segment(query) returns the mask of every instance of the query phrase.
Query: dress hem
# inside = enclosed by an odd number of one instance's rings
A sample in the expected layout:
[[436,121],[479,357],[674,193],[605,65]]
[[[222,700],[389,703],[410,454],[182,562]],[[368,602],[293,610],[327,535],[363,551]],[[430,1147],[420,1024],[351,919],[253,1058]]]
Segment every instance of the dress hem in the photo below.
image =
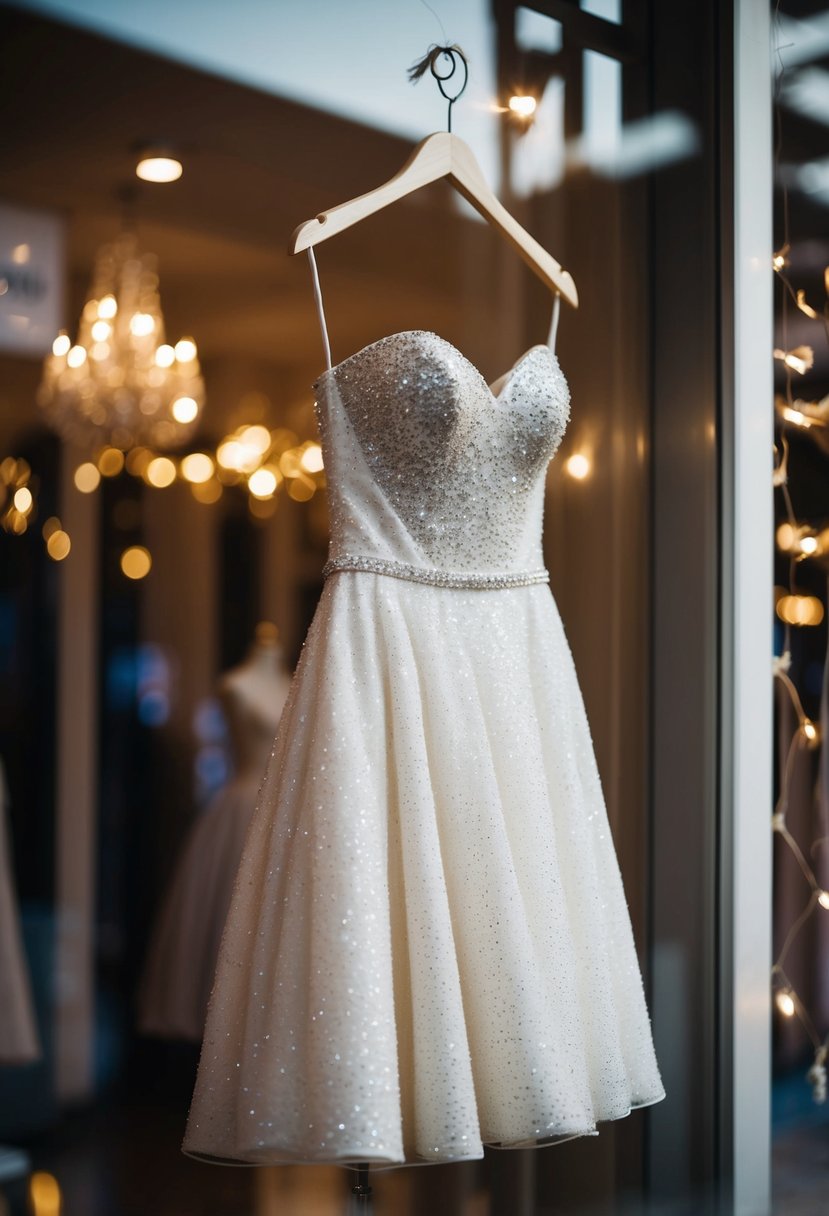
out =
[[370,1153],[353,1152],[335,1157],[316,1157],[284,1154],[279,1156],[269,1156],[254,1160],[226,1157],[181,1147],[184,1155],[208,1164],[236,1167],[250,1167],[274,1165],[328,1165],[355,1170],[360,1166],[367,1164],[376,1171],[434,1164],[451,1164],[456,1162],[480,1160],[484,1157],[483,1149],[488,1148],[503,1151],[523,1149],[528,1150],[552,1147],[574,1139],[601,1134],[597,1124],[616,1121],[627,1117],[635,1110],[654,1105],[667,1097],[665,1089],[657,1096],[632,1103],[622,1112],[607,1115],[585,1128],[547,1137],[531,1138],[514,1141],[483,1141],[481,1153],[462,1153],[431,1157],[419,1156],[407,1159],[393,1158],[386,1155],[372,1157]]

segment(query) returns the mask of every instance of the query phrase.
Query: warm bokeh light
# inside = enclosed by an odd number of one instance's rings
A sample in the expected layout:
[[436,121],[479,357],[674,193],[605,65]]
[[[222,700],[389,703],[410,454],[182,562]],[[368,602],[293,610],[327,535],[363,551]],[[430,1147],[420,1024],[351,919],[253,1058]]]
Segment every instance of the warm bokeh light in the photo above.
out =
[[117,476],[123,469],[125,461],[124,453],[120,449],[109,447],[102,450],[98,457],[97,464],[102,476],[109,477]]
[[775,1002],[779,1010],[787,1017],[793,1016],[795,1010],[795,1005],[792,997],[788,991],[778,991],[775,996]]
[[232,436],[226,437],[220,444],[217,451],[217,460],[223,468],[246,474],[252,473],[261,463],[265,454],[271,445],[271,437],[268,428],[258,424],[241,428]]
[[148,336],[152,334],[155,324],[154,318],[151,314],[145,313],[135,313],[130,321],[130,329],[133,334],[138,337]]
[[143,157],[137,164],[135,171],[137,176],[142,180],[154,183],[169,183],[177,180],[182,176],[183,170],[182,163],[177,159],[168,155],[152,155]]
[[815,596],[786,594],[781,596],[776,603],[776,611],[779,618],[786,623],[797,626],[816,626],[822,621],[824,614],[822,602]]
[[49,537],[61,529],[60,519],[56,516],[52,516],[47,519],[42,526],[41,532],[44,540],[48,541]]
[[99,470],[93,462],[85,462],[76,469],[74,476],[74,483],[77,489],[83,493],[91,493],[99,486],[101,478]]
[[231,470],[235,470],[240,466],[241,453],[241,446],[234,438],[221,442],[217,450],[217,460],[221,467]]
[[175,400],[172,406],[172,413],[177,422],[188,423],[193,421],[197,415],[199,407],[196,401],[191,397],[184,396]]
[[779,548],[784,551],[790,551],[794,545],[796,533],[794,528],[789,522],[784,522],[779,525],[776,532],[776,539]]
[[59,357],[66,356],[71,348],[71,341],[68,335],[62,331],[55,339],[52,346],[53,354]]
[[245,447],[257,451],[260,455],[267,451],[271,444],[271,434],[267,427],[257,424],[243,428],[239,434],[239,441]]
[[812,424],[812,420],[801,412],[787,406],[782,409],[782,414],[785,420],[802,427],[809,428]]
[[823,908],[829,910],[829,891],[822,889],[818,895],[818,901]]
[[17,489],[13,498],[14,507],[23,514],[27,513],[31,508],[33,504],[33,497],[29,488],[24,486]]
[[210,456],[205,453],[197,452],[186,455],[181,461],[180,466],[181,475],[187,480],[194,483],[202,483],[207,481],[212,477],[214,470],[214,463]]
[[174,349],[175,358],[180,362],[189,362],[196,358],[197,348],[195,343],[192,338],[184,337],[177,342]]
[[77,368],[82,366],[85,362],[87,357],[87,353],[84,347],[76,345],[70,349],[66,357],[68,366],[72,368]]
[[15,480],[27,476],[30,471],[29,467],[26,461],[21,458],[17,458],[10,456],[3,459],[0,463],[0,479],[9,484]]
[[150,571],[152,564],[151,554],[144,546],[132,546],[123,551],[120,561],[121,569],[125,576],[133,580],[143,579]]
[[279,468],[284,477],[289,478],[295,478],[300,472],[300,457],[295,449],[289,449],[281,455],[279,462]]
[[111,326],[109,322],[105,320],[98,320],[91,326],[91,336],[97,342],[105,342],[111,331]]
[[142,446],[133,447],[127,454],[126,459],[126,467],[128,472],[133,476],[144,478],[149,464],[153,458],[153,454],[151,450]]
[[165,368],[171,367],[175,360],[175,352],[173,347],[168,344],[162,344],[156,349],[155,360],[158,367]]
[[801,730],[803,734],[810,746],[816,745],[819,740],[819,735],[817,726],[811,719],[805,718],[801,724]]
[[158,456],[151,460],[147,466],[145,474],[146,480],[153,486],[157,488],[163,488],[172,484],[176,477],[176,466],[170,458]]
[[773,352],[774,357],[790,369],[802,375],[811,369],[814,363],[814,351],[812,347],[805,345],[801,345],[787,352],[776,347]]
[[69,554],[71,546],[71,542],[67,533],[60,529],[56,529],[49,536],[46,543],[47,552],[50,558],[56,561],[62,560]]
[[537,106],[537,101],[534,96],[526,94],[517,94],[510,97],[508,104],[509,110],[514,114],[522,118],[529,118],[535,113]]
[[32,1216],[60,1216],[61,1210],[61,1192],[57,1179],[49,1173],[42,1171],[35,1171],[29,1179],[29,1197]]
[[573,478],[579,480],[585,479],[589,474],[591,470],[591,463],[587,456],[581,453],[575,453],[568,458],[565,463],[565,471]]
[[[247,505],[256,518],[264,519],[272,515],[276,497],[284,491],[296,502],[309,502],[325,483],[322,447],[316,439],[301,439],[287,427],[271,430],[262,422],[249,422],[224,438],[216,451],[187,452],[174,457],[160,454],[153,445],[134,445],[130,433],[113,431],[120,441],[99,447],[94,457],[79,464],[73,472],[74,485],[80,493],[91,493],[100,487],[102,477],[115,477],[123,471],[155,488],[167,488],[180,478],[187,483],[194,498],[205,505],[219,501],[225,486],[237,486],[261,504],[271,504],[266,510]],[[24,485],[32,473],[25,460],[8,457],[0,462],[0,482],[8,486],[6,513],[0,524],[8,532],[22,534],[27,528],[26,514],[35,508],[33,493]],[[60,521],[55,517],[43,533],[45,541],[56,535],[48,551],[57,561],[69,552],[69,537],[60,529]],[[133,528],[134,521],[118,520],[118,528]]]
[[112,319],[117,314],[117,302],[114,296],[110,295],[105,295],[97,305],[97,315],[102,318],[107,319]]
[[31,255],[31,247],[26,243],[17,244],[12,250],[11,255],[11,261],[17,265],[24,265],[29,262]]
[[318,473],[322,471],[324,466],[321,446],[316,443],[309,443],[304,450],[300,460],[300,465],[303,470],[308,473]]
[[258,498],[267,498],[273,495],[277,487],[277,477],[271,469],[263,467],[251,474],[248,480],[248,486],[251,493]]

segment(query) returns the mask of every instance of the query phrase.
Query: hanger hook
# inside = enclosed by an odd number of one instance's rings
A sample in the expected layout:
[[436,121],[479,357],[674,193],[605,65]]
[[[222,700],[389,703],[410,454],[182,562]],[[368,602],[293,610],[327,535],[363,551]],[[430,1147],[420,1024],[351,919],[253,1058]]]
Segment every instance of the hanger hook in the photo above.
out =
[[[448,102],[447,130],[451,133],[452,127],[452,107],[465,90],[468,80],[468,61],[462,49],[456,44],[441,46],[433,44],[422,59],[413,64],[408,70],[409,81],[415,84],[429,69],[436,81],[441,94]],[[463,71],[463,80],[458,90],[453,96],[448,93],[444,86],[455,74],[458,69],[459,60]],[[442,73],[438,68],[438,60],[445,55],[451,62],[449,70]]]

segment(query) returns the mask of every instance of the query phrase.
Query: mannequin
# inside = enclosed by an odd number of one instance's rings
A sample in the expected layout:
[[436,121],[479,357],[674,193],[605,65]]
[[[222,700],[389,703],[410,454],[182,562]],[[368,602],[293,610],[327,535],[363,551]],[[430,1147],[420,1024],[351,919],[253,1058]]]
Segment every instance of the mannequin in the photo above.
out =
[[186,839],[152,936],[139,996],[138,1027],[145,1034],[200,1042],[223,927],[245,838],[290,683],[276,625],[264,621],[256,627],[254,639],[242,663],[220,676],[217,689],[228,724],[235,774],[197,818]]
[[219,678],[218,691],[229,726],[237,773],[255,770],[258,782],[262,778],[290,681],[285,668],[285,662],[277,626],[264,620],[256,628],[253,641],[242,663],[226,672]]
[[34,1015],[29,979],[20,931],[18,912],[11,870],[6,812],[8,797],[4,768],[0,760],[0,1065],[17,1065],[30,1062],[40,1057],[40,1048]]

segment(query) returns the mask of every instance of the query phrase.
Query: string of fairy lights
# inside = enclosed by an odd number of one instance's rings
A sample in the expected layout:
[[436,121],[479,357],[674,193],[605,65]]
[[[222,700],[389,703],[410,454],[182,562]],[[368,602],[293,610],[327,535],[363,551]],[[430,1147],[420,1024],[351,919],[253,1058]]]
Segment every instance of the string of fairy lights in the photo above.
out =
[[[773,254],[772,265],[781,286],[781,346],[772,352],[784,373],[784,392],[775,394],[774,406],[777,424],[773,485],[780,493],[785,518],[776,529],[777,548],[788,557],[788,587],[775,587],[775,610],[783,626],[782,653],[773,659],[773,677],[785,691],[796,723],[780,769],[778,798],[772,814],[772,831],[800,868],[805,884],[805,901],[789,928],[771,968],[771,980],[775,1006],[783,1019],[798,1018],[815,1053],[806,1075],[816,1104],[827,1100],[827,1059],[829,1055],[829,1027],[822,1036],[809,1009],[785,968],[789,952],[811,918],[829,911],[829,892],[818,879],[817,860],[826,857],[829,826],[821,827],[819,814],[810,815],[810,822],[817,825],[815,836],[804,850],[787,823],[793,773],[802,751],[817,753],[829,740],[823,740],[820,725],[805,712],[801,696],[792,677],[792,630],[820,626],[826,613],[821,599],[800,589],[798,577],[801,563],[829,555],[829,527],[816,527],[796,512],[790,488],[790,430],[808,435],[829,455],[829,397],[810,401],[807,391],[795,392],[795,382],[804,382],[814,365],[814,346],[804,343],[791,348],[788,344],[790,309],[795,309],[829,340],[829,265],[823,273],[824,301],[818,309],[806,299],[806,292],[791,282],[788,192],[782,180],[783,245]],[[784,75],[782,59],[776,82],[775,112],[776,132],[775,165],[779,170],[782,126],[779,97]],[[812,786],[812,799],[816,804],[819,796]]]
[[[258,423],[245,425],[225,436],[213,450],[195,450],[177,454],[163,453],[142,445],[125,450],[107,445],[75,468],[74,484],[81,493],[94,493],[105,479],[127,474],[142,480],[149,487],[163,491],[177,482],[186,484],[195,500],[207,504],[217,503],[227,487],[235,486],[247,492],[250,515],[265,520],[273,514],[281,494],[300,504],[307,502],[326,484],[320,443],[311,439],[302,440],[288,428],[271,429]],[[0,525],[7,533],[22,536],[36,522],[38,480],[26,459],[8,456],[0,462]],[[70,555],[71,539],[55,515],[42,522],[41,531],[48,556],[58,562]],[[125,551],[121,569],[129,578],[139,578],[148,573],[152,562],[146,550],[136,545]]]
[[[829,892],[820,884],[812,861],[829,840],[829,835],[823,833],[810,842],[807,856],[787,825],[791,777],[800,749],[817,750],[822,744],[820,726],[807,715],[797,688],[791,677],[791,629],[820,625],[825,613],[820,598],[800,592],[798,585],[799,563],[829,552],[829,528],[817,529],[796,515],[789,485],[789,445],[786,429],[792,427],[807,430],[828,425],[820,416],[824,402],[796,399],[793,386],[794,376],[804,377],[813,365],[814,352],[812,347],[800,346],[794,350],[778,349],[773,354],[785,369],[785,393],[776,396],[775,407],[780,429],[779,443],[775,445],[774,486],[781,492],[786,518],[777,528],[776,538],[779,549],[789,555],[789,587],[776,589],[776,612],[784,627],[783,653],[774,659],[773,674],[787,694],[797,721],[781,769],[778,798],[772,817],[772,830],[791,853],[804,876],[807,892],[805,903],[787,933],[771,969],[775,1004],[782,1017],[798,1017],[814,1048],[814,1060],[807,1074],[816,1103],[827,1101],[827,1058],[829,1054],[829,1030],[822,1038],[807,1007],[785,969],[786,958],[796,938],[813,915],[829,909]],[[773,266],[783,286],[783,334],[787,332],[787,312],[790,301],[815,323],[823,322],[829,337],[829,267],[825,277],[827,295],[821,314],[806,302],[803,292],[794,289],[788,277],[788,245],[774,255]]]

